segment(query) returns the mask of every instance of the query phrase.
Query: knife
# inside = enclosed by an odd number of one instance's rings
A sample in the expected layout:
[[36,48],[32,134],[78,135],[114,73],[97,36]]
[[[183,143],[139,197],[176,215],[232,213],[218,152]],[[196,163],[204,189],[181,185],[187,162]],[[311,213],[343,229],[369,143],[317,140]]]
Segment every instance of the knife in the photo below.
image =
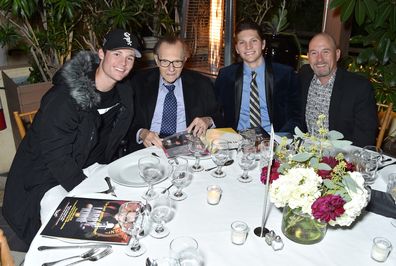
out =
[[88,245],[79,245],[61,246],[39,246],[38,249],[40,251],[46,250],[59,249],[66,249],[83,248],[104,248],[111,247],[111,245],[99,244],[92,244]]
[[396,164],[396,160],[391,163],[384,165],[378,167],[377,170],[378,171],[388,166]]

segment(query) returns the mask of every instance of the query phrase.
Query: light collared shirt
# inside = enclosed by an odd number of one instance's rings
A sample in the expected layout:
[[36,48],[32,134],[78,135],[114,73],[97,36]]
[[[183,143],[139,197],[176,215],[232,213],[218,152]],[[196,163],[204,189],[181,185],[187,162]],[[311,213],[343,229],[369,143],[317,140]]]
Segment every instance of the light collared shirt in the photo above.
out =
[[[169,90],[164,86],[164,83],[167,84],[160,76],[159,86],[159,90],[157,99],[156,106],[151,124],[150,131],[160,133],[161,128],[164,105],[165,98]],[[174,93],[177,101],[177,121],[176,132],[180,132],[185,130],[187,126],[186,125],[185,108],[184,104],[184,100],[181,77],[179,78],[172,84],[175,85]]]
[[[168,94],[168,89],[164,85],[164,83],[167,84],[162,77],[160,77],[158,86],[159,88],[155,109],[151,123],[150,130],[159,134],[161,129],[163,111],[164,107],[164,103],[167,92]],[[183,91],[181,78],[180,77],[172,84],[175,85],[174,93],[177,101],[177,119],[176,132],[181,132],[187,129],[186,123],[185,110]],[[142,129],[139,129],[136,135],[136,140],[139,145],[143,142],[140,138],[140,133]]]
[[244,63],[243,68],[243,84],[241,104],[240,115],[238,123],[238,130],[250,128],[250,85],[252,78],[252,71],[255,71],[257,73],[256,80],[258,88],[259,94],[260,109],[261,121],[261,126],[268,132],[270,132],[270,122],[266,100],[265,85],[265,64],[263,59],[263,63],[259,67],[255,69],[251,69],[248,65]]

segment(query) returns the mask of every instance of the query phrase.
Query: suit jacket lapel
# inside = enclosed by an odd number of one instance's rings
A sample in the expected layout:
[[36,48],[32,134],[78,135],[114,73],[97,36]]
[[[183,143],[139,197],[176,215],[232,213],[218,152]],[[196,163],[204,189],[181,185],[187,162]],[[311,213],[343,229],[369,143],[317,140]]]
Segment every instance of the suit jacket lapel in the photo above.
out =
[[273,91],[274,86],[273,73],[272,67],[271,63],[267,60],[265,62],[265,90],[267,106],[269,118],[270,118],[270,122],[273,124],[274,123],[273,118],[273,103],[272,101],[274,92]]
[[339,110],[339,105],[341,104],[342,96],[343,92],[341,87],[343,76],[342,70],[338,68],[336,72],[336,75],[331,95],[329,111],[329,128],[334,128],[334,124],[336,119],[337,110]]
[[[153,117],[155,109],[158,96],[159,88],[159,76],[160,78],[159,70],[157,67],[155,70],[150,72],[146,79],[147,85],[144,87],[147,88],[147,89],[145,94],[147,102],[147,117],[148,121],[146,121],[150,127]],[[139,112],[137,109],[137,113]]]
[[236,74],[235,85],[234,89],[235,97],[235,120],[234,118],[235,123],[234,128],[236,128],[238,127],[239,117],[240,113],[242,96],[243,84],[243,63],[240,63],[237,67]]
[[183,94],[185,110],[186,122],[186,126],[187,126],[191,123],[193,119],[191,116],[190,108],[186,108],[189,106],[194,106],[194,95],[191,93],[190,92],[191,89],[194,89],[193,81],[191,81],[185,71],[183,70],[181,74],[181,78]]

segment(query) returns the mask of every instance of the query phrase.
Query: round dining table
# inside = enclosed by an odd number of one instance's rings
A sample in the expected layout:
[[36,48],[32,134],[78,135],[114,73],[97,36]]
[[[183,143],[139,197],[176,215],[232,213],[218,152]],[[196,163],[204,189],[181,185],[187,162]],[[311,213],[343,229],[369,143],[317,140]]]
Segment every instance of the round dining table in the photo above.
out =
[[[243,171],[237,163],[237,162],[223,168],[227,175],[222,178],[214,178],[209,171],[195,172],[191,184],[182,190],[188,194],[186,200],[174,202],[175,209],[173,217],[166,225],[170,231],[169,235],[161,239],[154,238],[149,235],[140,239],[140,242],[146,246],[147,250],[142,256],[130,257],[125,254],[126,245],[112,245],[113,253],[95,262],[85,261],[80,265],[146,265],[146,258],[154,259],[169,256],[169,246],[172,239],[182,236],[191,236],[198,242],[199,250],[206,266],[302,265],[306,266],[313,265],[380,265],[370,257],[374,237],[386,237],[396,247],[396,227],[391,224],[394,219],[364,211],[350,227],[328,227],[326,235],[321,242],[310,245],[298,244],[285,237],[281,231],[282,211],[271,204],[267,205],[268,215],[265,226],[281,237],[285,247],[276,251],[266,243],[265,238],[256,236],[252,230],[262,225],[265,187],[260,180],[261,171],[258,166],[249,172],[254,181],[247,183],[242,183],[237,180]],[[136,165],[140,157],[159,155],[162,164],[167,165],[168,160],[161,148],[149,147],[130,154],[108,165],[95,164],[85,171],[88,177],[66,196],[143,201],[142,197],[148,186],[133,186],[121,185],[114,177],[128,165]],[[38,246],[64,246],[85,245],[85,242],[44,237],[40,234],[46,224],[44,220],[42,226],[32,242],[25,259],[25,266],[37,265],[86,252],[87,248],[52,249],[39,251]],[[231,224],[235,221],[243,221],[248,225],[249,230],[246,242],[242,245],[234,245],[231,240]],[[387,175],[396,171],[396,166],[392,165],[381,170],[373,188],[385,192]],[[219,204],[210,206],[207,201],[207,188],[211,185],[221,186],[222,194]],[[96,193],[108,189],[105,179],[106,176],[111,176],[117,198],[109,194]],[[396,265],[396,253],[394,249],[382,265]],[[48,213],[55,211],[60,201],[52,200],[46,204]],[[200,160],[205,169],[215,166],[209,156]],[[168,187],[172,183],[169,177],[154,186]],[[129,171],[135,178],[139,176],[138,171]],[[194,158],[189,158],[189,165],[194,164]],[[57,265],[66,265],[72,261],[65,261]],[[170,194],[176,190],[172,186]]]

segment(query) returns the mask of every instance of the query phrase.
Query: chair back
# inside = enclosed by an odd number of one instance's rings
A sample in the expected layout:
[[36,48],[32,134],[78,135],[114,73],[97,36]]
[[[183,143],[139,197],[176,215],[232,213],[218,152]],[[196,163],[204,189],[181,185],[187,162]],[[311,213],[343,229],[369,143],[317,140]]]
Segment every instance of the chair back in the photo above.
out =
[[381,148],[385,135],[386,132],[389,127],[391,120],[392,117],[393,103],[387,104],[377,103],[377,111],[379,122],[380,120],[379,127],[379,131],[377,136],[376,145],[377,148]]
[[32,124],[34,117],[37,112],[37,110],[29,112],[23,113],[16,112],[18,111],[13,112],[14,117],[21,139],[26,135],[26,131],[28,127]]

